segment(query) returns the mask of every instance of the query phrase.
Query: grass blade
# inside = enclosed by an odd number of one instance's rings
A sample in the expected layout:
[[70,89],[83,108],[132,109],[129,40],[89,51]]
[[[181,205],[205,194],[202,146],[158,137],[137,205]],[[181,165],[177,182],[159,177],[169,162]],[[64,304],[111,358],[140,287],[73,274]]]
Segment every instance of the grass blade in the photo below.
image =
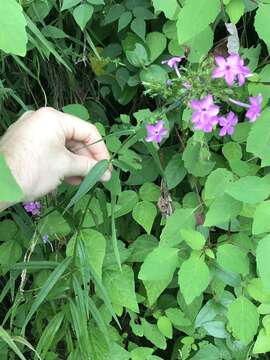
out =
[[63,262],[58,265],[57,267],[51,274],[46,281],[43,287],[39,292],[36,297],[26,318],[22,328],[22,333],[24,333],[25,329],[25,328],[33,315],[41,304],[46,298],[50,291],[57,282],[68,267],[72,259],[71,256],[70,258],[66,258]]
[[26,360],[26,359],[17,346],[12,338],[1,325],[0,327],[0,337],[14,352],[21,360]]
[[103,160],[99,162],[90,170],[90,171],[86,177],[85,177],[76,193],[70,201],[65,210],[65,211],[68,209],[81,199],[93,186],[97,183],[108,168],[109,164],[109,160]]

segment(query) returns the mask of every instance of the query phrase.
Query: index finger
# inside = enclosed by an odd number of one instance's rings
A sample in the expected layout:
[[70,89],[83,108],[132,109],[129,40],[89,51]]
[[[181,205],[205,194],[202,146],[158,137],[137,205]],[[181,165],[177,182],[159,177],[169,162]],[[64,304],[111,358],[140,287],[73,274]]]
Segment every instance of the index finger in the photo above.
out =
[[109,160],[110,156],[107,148],[103,140],[101,135],[95,125],[94,125],[72,115],[61,113],[60,121],[63,128],[66,140],[70,140],[77,141],[83,143],[87,147],[94,159],[98,161],[106,159]]

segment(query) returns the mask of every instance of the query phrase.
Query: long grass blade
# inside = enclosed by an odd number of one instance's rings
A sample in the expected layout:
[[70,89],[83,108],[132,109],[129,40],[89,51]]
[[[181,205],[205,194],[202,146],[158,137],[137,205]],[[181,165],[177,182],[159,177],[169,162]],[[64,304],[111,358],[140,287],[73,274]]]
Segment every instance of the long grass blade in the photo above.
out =
[[0,337],[14,352],[21,360],[27,360],[21,352],[17,345],[16,345],[14,341],[7,331],[1,326],[0,327]]

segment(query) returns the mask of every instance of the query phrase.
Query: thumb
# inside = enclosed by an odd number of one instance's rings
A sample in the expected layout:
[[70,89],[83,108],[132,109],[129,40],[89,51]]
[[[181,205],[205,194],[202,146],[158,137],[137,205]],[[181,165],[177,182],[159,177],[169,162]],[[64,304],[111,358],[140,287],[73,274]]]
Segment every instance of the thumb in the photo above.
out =
[[[86,156],[80,155],[75,154],[71,152],[67,152],[67,164],[64,175],[66,177],[85,177],[90,171],[97,163],[97,161]],[[111,178],[111,173],[108,169],[103,175],[101,178],[102,181],[107,181]]]

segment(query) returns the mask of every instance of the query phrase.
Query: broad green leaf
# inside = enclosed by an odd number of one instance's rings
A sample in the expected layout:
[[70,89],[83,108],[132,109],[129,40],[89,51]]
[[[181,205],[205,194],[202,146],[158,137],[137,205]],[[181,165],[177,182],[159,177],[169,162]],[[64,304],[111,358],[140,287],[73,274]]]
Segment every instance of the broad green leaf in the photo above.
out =
[[212,28],[208,25],[206,28],[190,40],[188,41],[186,45],[190,48],[190,52],[188,56],[188,60],[193,63],[198,63],[202,61],[209,52],[213,46],[214,34]]
[[93,6],[89,4],[85,3],[79,5],[75,8],[73,12],[73,16],[77,24],[78,24],[82,31],[84,30],[87,24],[91,18],[93,14],[94,10]]
[[228,333],[226,330],[225,325],[223,321],[211,321],[204,324],[203,323],[203,328],[206,330],[207,334],[216,338],[226,339],[228,337]]
[[203,345],[197,353],[192,358],[192,360],[220,360],[222,359],[221,354],[221,352],[217,347],[210,343]]
[[[252,127],[247,139],[247,151],[258,157],[262,160],[262,166],[270,166],[270,154],[268,150],[270,146],[270,129],[269,125],[270,109],[266,108],[262,113],[258,121],[255,122]],[[264,29],[266,29],[265,22],[263,22],[262,25]],[[270,42],[270,32],[267,38]],[[270,5],[264,5],[269,7],[270,10]]]
[[[25,27],[26,27],[26,22],[21,5],[15,0],[0,0],[0,25],[1,29],[0,40],[0,49],[7,53],[9,53],[21,56],[25,56],[26,54],[27,35]],[[2,185],[0,188],[2,189]]]
[[132,268],[126,265],[122,266],[122,271],[118,270],[108,271],[104,273],[104,285],[107,290],[112,303],[121,306],[125,307],[135,312],[139,312],[136,296],[135,290],[134,275]]
[[238,143],[234,142],[229,142],[225,144],[224,145],[222,148],[222,152],[225,157],[228,161],[241,160],[242,156],[242,149],[240,145]]
[[49,235],[49,237],[53,238],[57,238],[66,236],[70,233],[71,229],[70,225],[69,224],[65,218],[61,215],[59,211],[55,210],[56,211],[51,212],[40,220],[38,224],[38,229],[42,235]]
[[1,176],[0,181],[0,201],[3,202],[17,202],[21,200],[23,196],[23,193],[12,174],[8,166],[7,165],[3,155],[0,154],[0,172]]
[[206,240],[204,236],[199,232],[194,230],[188,229],[184,229],[180,231],[181,235],[181,236],[186,243],[193,249],[196,250],[200,250],[204,247]]
[[133,210],[132,215],[135,221],[143,227],[148,234],[150,234],[157,212],[156,206],[150,202],[146,201],[141,201],[136,204]]
[[102,160],[96,164],[90,171],[86,177],[85,177],[76,193],[72,198],[66,208],[66,210],[72,206],[82,198],[88,191],[92,189],[92,188],[100,179],[107,169],[109,165],[109,164],[108,160]]
[[[214,22],[221,9],[219,0],[200,0],[199,2],[196,0],[190,0],[186,1],[178,16],[177,25],[178,40],[180,44],[186,43],[206,28],[210,24]],[[192,21],[189,20],[192,19]]]
[[257,331],[259,323],[259,315],[256,306],[243,296],[240,296],[231,303],[228,308],[228,316],[229,324],[232,329],[234,337],[239,340],[246,345],[250,343],[255,335]]
[[270,301],[270,291],[265,289],[263,285],[262,280],[259,278],[253,278],[249,283],[247,287],[248,294],[254,299],[257,301],[259,301],[261,303],[269,303]]
[[84,229],[78,234],[80,235],[74,235],[68,243],[66,250],[66,256],[73,256],[75,242],[77,236],[84,242],[86,252],[86,256],[89,262],[101,280],[102,274],[102,267],[105,255],[106,241],[103,235],[99,232],[95,230],[91,229]]
[[265,42],[267,46],[270,46],[270,28],[268,25],[268,18],[270,11],[270,4],[268,4],[261,2],[263,3],[260,3],[256,13],[254,25],[256,31],[259,37]]
[[191,325],[191,322],[180,309],[174,308],[170,308],[165,311],[165,313],[166,315],[172,323],[176,328],[181,328],[186,327]]
[[146,347],[135,347],[131,352],[131,360],[137,360],[148,359],[149,356],[153,353],[154,349]]
[[70,264],[72,258],[67,258],[61,262],[55,269],[48,278],[43,287],[38,293],[34,300],[33,299],[31,307],[27,315],[22,327],[22,331],[24,332],[25,328],[35,312],[36,312],[39,307],[46,299],[46,298],[51,290],[54,286],[59,280]]
[[151,183],[147,182],[140,187],[139,194],[141,199],[145,201],[156,202],[157,202],[161,194],[161,192],[160,187],[153,183]]
[[149,323],[149,322],[144,319],[141,319],[141,325],[143,329],[144,333],[144,336],[152,343],[157,347],[161,349],[166,349],[167,343],[166,345],[166,340],[164,336],[160,331],[157,326],[157,325]]
[[15,222],[11,220],[7,219],[5,220],[1,220],[0,225],[0,241],[9,241],[13,239],[18,231],[18,229]]
[[151,32],[147,34],[146,39],[146,43],[148,47],[150,52],[150,56],[149,61],[150,59],[150,63],[154,62],[163,52],[165,49],[167,44],[167,40],[164,34],[157,32]]
[[118,32],[120,32],[122,30],[131,22],[132,18],[132,13],[129,11],[127,11],[122,14],[121,15],[118,21]]
[[154,304],[161,294],[167,287],[171,281],[171,279],[169,278],[167,278],[163,280],[151,281],[144,280],[143,283],[146,290],[147,296],[148,301],[150,306],[152,306]]
[[201,258],[192,257],[182,263],[179,273],[179,283],[180,289],[184,297],[186,303],[189,304],[206,289],[209,283],[210,279],[210,275],[208,267],[205,263]]
[[244,0],[231,0],[227,6],[226,7],[226,11],[228,14],[232,23],[236,24],[244,14],[245,8]]
[[187,173],[186,169],[184,167],[184,163],[180,154],[175,154],[171,159],[167,165],[164,172],[165,174],[166,182],[169,190],[170,190],[176,187],[185,177]]
[[177,0],[167,0],[165,3],[164,0],[152,0],[155,11],[156,12],[163,11],[166,17],[169,19],[173,20],[177,14],[180,9],[180,8],[179,4]]
[[195,220],[194,209],[184,208],[186,209],[176,209],[174,213],[168,218],[166,224],[161,233],[160,238],[160,246],[174,246],[182,242],[183,238],[181,236],[181,229],[194,229],[195,225]]
[[270,350],[270,334],[265,331],[267,330],[263,329],[260,330],[253,348],[252,354],[257,354],[268,353]]
[[148,254],[152,252],[158,246],[158,242],[156,238],[154,236],[145,234],[140,236],[129,246],[130,251],[131,249],[131,254],[128,259],[129,262],[143,262]]
[[146,27],[146,23],[144,19],[140,18],[135,18],[131,23],[130,28],[131,26],[132,31],[136,34],[143,40],[145,39]]
[[216,226],[224,224],[238,215],[239,215],[242,209],[242,203],[229,196],[225,194],[216,199],[210,206],[210,207],[206,215],[204,226],[208,226],[208,227],[216,225]]
[[250,204],[255,204],[263,201],[269,196],[270,192],[270,184],[266,180],[256,176],[248,176],[241,178],[230,185],[225,191],[229,195],[239,201]]
[[9,240],[11,241],[5,242],[1,245],[0,246],[0,264],[2,267],[7,266],[9,266],[15,263],[21,258],[22,254],[22,249],[20,244],[14,240]]
[[138,276],[140,280],[151,281],[159,281],[166,280],[171,281],[177,265],[178,259],[178,249],[166,247],[159,247],[152,251],[147,257],[142,265]]
[[82,0],[63,0],[63,5],[62,3],[61,11],[68,9],[77,5],[82,2],[80,1]]
[[267,236],[260,240],[257,247],[256,252],[256,259],[258,275],[259,275],[266,290],[270,290],[270,281],[269,283],[270,275],[270,235],[267,235]]
[[88,3],[95,5],[104,5],[104,3],[105,5],[104,0],[87,0]]
[[230,244],[225,244],[218,246],[217,255],[217,263],[224,269],[229,272],[238,273],[245,275],[247,275],[249,271],[249,261],[247,256],[245,252],[244,252],[237,246]]
[[144,67],[147,63],[148,65],[149,61],[148,54],[146,49],[142,44],[138,43],[136,43],[135,46],[135,48],[131,50],[127,50],[126,53],[127,58],[130,63],[131,64],[136,67]]
[[171,321],[166,316],[162,316],[158,318],[157,324],[158,328],[162,334],[166,337],[170,339],[172,339],[173,334],[173,330]]
[[71,104],[64,106],[62,109],[64,113],[66,113],[70,114],[74,116],[76,116],[84,120],[89,120],[89,113],[87,109],[83,105],[79,104]]
[[194,138],[190,138],[187,143],[186,147],[183,154],[183,158],[185,167],[189,173],[195,176],[199,177],[203,177],[209,174],[213,168],[216,162],[211,161],[211,153],[205,148],[203,148],[199,142],[194,142]]
[[270,232],[270,221],[269,223],[270,215],[270,201],[268,200],[259,204],[256,208],[254,215],[252,229],[252,233],[255,235],[261,234],[263,233]]
[[168,79],[168,74],[166,70],[162,66],[154,64],[153,64],[148,67],[144,69],[141,70],[140,74],[140,78],[142,82],[149,83],[155,83],[164,86],[164,84]]
[[218,168],[211,172],[209,176],[207,178],[205,185],[205,191],[204,193],[205,199],[210,200],[214,200],[218,197],[222,196],[223,195],[225,190],[228,186],[228,185],[232,183],[234,179],[232,172],[231,172],[226,169],[222,168]]

